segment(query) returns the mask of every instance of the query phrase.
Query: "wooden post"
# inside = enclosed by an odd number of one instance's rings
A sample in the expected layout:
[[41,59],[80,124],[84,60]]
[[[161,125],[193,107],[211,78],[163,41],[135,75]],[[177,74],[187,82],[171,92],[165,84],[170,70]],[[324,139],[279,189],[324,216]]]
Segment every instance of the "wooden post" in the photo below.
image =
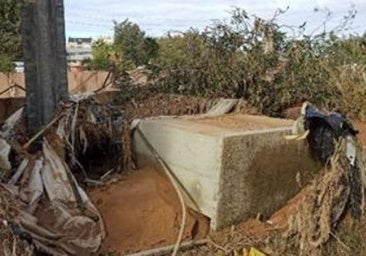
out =
[[23,45],[25,66],[26,98],[26,114],[29,132],[34,133],[51,120],[58,102],[63,98],[67,97],[68,93],[66,52],[65,39],[64,7],[63,0],[38,0],[34,1],[30,1],[24,9],[22,22],[23,30]]

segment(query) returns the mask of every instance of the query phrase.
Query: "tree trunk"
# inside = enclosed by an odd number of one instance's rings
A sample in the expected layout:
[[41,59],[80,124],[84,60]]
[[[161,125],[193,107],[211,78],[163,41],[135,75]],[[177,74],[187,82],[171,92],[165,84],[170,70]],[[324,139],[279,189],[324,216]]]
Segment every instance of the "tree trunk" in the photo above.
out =
[[33,133],[49,122],[53,115],[58,102],[63,98],[67,97],[68,93],[66,51],[65,42],[64,9],[63,0],[38,0],[32,1],[24,8],[23,17],[23,45],[25,66],[26,98],[26,114],[29,133]]

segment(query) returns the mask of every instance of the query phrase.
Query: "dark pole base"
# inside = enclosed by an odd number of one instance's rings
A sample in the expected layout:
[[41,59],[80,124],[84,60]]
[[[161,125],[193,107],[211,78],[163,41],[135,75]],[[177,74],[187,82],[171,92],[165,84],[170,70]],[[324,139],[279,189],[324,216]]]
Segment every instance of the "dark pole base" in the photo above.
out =
[[51,120],[58,102],[68,94],[66,53],[65,40],[64,9],[63,0],[40,0],[36,1],[32,1],[24,8],[23,17],[23,44],[25,65],[26,99],[26,113],[28,130],[31,134],[37,131]]

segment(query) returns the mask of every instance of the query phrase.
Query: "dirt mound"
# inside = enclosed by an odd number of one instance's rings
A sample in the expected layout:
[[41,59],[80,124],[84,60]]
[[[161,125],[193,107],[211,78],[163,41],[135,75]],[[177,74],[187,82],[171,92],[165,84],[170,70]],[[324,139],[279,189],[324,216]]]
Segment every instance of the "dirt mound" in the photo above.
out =
[[244,130],[248,131],[262,129],[267,129],[291,126],[293,122],[288,120],[278,119],[261,116],[241,115],[227,115],[216,117],[211,117],[200,119],[194,120],[195,123],[199,123],[203,124],[214,125],[217,127],[238,130]]
[[210,109],[218,100],[210,100],[202,98],[179,95],[161,94],[156,94],[154,95],[147,95],[147,97],[143,97],[141,96],[122,105],[122,109],[124,110],[135,118],[141,118],[154,116],[167,115],[186,115],[203,113]]
[[[105,187],[95,189],[90,192],[91,197],[102,216],[105,223],[107,235],[103,248],[103,252],[115,252],[124,254],[174,244],[176,240],[180,226],[181,212],[178,198],[174,189],[167,178],[163,174],[153,169],[147,168],[127,174],[112,184]],[[205,237],[209,229],[209,221],[204,217],[190,210],[188,217],[184,235],[185,240],[197,239]]]
[[359,131],[359,135],[358,133],[357,137],[363,146],[366,147],[366,123],[364,122],[357,121],[355,123],[354,121],[355,128]]
[[[118,100],[117,94],[109,93],[98,94],[97,98],[102,102],[106,103],[110,103],[112,99],[116,100],[112,103],[119,106],[131,118],[141,118],[157,116],[161,116],[192,115],[205,113],[220,101],[220,98],[210,99],[185,95],[150,92],[145,90],[136,95],[132,98],[126,101],[122,100]],[[252,107],[244,100],[239,100],[232,112],[250,114],[257,114],[260,112]]]

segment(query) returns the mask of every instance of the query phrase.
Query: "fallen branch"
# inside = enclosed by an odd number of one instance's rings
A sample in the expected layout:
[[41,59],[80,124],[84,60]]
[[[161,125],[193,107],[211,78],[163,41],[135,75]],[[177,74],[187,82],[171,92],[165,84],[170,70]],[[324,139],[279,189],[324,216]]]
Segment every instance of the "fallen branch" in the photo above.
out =
[[330,232],[330,235],[344,248],[347,252],[351,252],[351,249],[339,238],[332,232]]
[[60,119],[63,115],[58,115],[60,116],[56,117],[42,129],[35,135],[25,144],[21,147],[26,150],[27,149],[28,149],[31,144],[35,141],[49,128]]
[[[168,254],[174,250],[175,245],[172,245],[168,246],[155,249],[145,251],[128,255],[126,256],[162,256]],[[185,242],[180,245],[180,248],[183,250],[188,250],[193,248],[193,247],[205,245],[209,242],[205,239],[202,240]]]
[[229,253],[229,252],[230,251],[225,248],[221,246],[215,242],[213,240],[211,236],[209,236],[207,242],[217,249],[222,251],[226,254]]
[[110,84],[112,83],[107,81],[110,79],[109,78],[111,77],[112,71],[113,70],[110,70],[107,75],[102,85],[99,89],[95,90],[94,89],[94,93],[96,93],[96,94],[103,90],[104,89]]
[[17,84],[15,84],[11,86],[4,90],[0,92],[0,95],[4,94],[10,90],[14,88],[18,88],[24,91],[26,91],[26,89],[21,86]]

